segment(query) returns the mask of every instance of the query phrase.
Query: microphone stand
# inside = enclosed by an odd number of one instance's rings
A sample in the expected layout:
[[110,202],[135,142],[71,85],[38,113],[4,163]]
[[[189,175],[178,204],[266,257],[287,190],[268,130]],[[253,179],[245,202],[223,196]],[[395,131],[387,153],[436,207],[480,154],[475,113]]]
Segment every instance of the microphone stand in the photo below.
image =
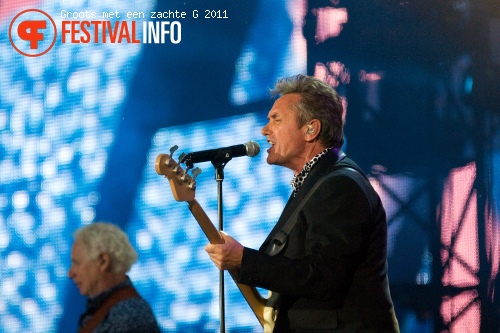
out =
[[[212,161],[211,161],[215,169],[215,178],[217,182],[218,186],[218,228],[219,232],[223,230],[223,207],[222,203],[223,199],[222,194],[222,182],[224,178],[224,167],[232,158],[230,149],[222,150],[216,155]],[[219,300],[220,322],[220,333],[225,333],[225,300],[224,295],[225,291],[224,284],[224,270],[220,270],[219,275]]]
[[[224,178],[224,172],[223,170],[225,166],[232,158],[232,150],[230,146],[219,150],[213,158],[211,162],[215,168],[215,178],[218,184],[218,230],[219,232],[223,231],[223,216],[222,193],[222,182]],[[219,298],[220,320],[220,333],[225,333],[225,310],[224,287],[224,270],[220,270],[219,275]],[[180,161],[186,164],[186,170],[193,168],[193,162],[189,154],[181,158]]]

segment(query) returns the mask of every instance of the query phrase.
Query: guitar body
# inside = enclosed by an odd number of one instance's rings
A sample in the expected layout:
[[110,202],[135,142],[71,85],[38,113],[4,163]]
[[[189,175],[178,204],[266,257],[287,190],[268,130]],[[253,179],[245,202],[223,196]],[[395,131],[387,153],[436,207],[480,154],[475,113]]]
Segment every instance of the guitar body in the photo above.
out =
[[[195,198],[195,191],[196,187],[195,178],[190,176],[172,159],[171,155],[161,154],[157,158],[155,164],[156,172],[160,175],[164,175],[169,181],[174,198],[178,201],[184,201],[188,203],[189,209],[204,232],[210,243],[215,244],[223,244],[224,240],[201,206]],[[280,296],[269,291],[269,298],[262,297],[256,288],[236,282],[238,273],[236,270],[229,270],[230,275],[257,318],[259,322],[264,329],[264,333],[272,333],[277,315],[276,307]],[[171,154],[176,150],[172,147]],[[196,170],[196,174],[200,173]]]

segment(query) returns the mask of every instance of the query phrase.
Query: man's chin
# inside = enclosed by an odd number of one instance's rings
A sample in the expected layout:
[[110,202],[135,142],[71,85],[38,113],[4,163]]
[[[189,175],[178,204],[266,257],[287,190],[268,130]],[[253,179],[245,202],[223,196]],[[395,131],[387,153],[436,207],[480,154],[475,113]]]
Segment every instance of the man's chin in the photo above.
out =
[[281,166],[283,165],[280,160],[281,160],[281,156],[276,154],[271,153],[266,157],[268,158],[266,160],[268,164],[273,165],[277,165]]
[[276,165],[277,163],[277,161],[271,157],[269,155],[266,160],[269,165]]

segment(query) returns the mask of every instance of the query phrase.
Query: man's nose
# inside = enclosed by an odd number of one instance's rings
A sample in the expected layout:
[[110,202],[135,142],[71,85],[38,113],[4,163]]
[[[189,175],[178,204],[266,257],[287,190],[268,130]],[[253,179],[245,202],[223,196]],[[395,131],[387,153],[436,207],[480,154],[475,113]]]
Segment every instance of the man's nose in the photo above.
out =
[[269,133],[268,126],[268,124],[266,124],[261,130],[261,134],[265,136]]

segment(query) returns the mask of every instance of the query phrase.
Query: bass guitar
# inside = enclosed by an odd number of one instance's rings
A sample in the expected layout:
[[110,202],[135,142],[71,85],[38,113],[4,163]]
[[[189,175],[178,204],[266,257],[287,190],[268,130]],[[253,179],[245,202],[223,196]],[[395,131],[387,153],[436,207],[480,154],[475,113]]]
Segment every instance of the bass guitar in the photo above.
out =
[[[189,208],[211,244],[223,244],[224,240],[207,215],[195,198],[196,182],[196,177],[201,171],[198,167],[192,170],[193,177],[188,174],[188,169],[184,170],[172,157],[173,153],[177,150],[177,146],[170,148],[170,154],[161,154],[157,156],[155,164],[156,172],[160,175],[164,175],[169,181],[172,193],[176,201],[181,202],[187,202]],[[229,273],[234,281],[264,330],[264,333],[272,333],[277,313],[275,308],[277,303],[277,295],[269,292],[270,296],[267,298],[262,297],[257,289],[254,287],[238,283],[237,280],[237,270],[228,270]],[[180,161],[183,159],[181,154]]]

